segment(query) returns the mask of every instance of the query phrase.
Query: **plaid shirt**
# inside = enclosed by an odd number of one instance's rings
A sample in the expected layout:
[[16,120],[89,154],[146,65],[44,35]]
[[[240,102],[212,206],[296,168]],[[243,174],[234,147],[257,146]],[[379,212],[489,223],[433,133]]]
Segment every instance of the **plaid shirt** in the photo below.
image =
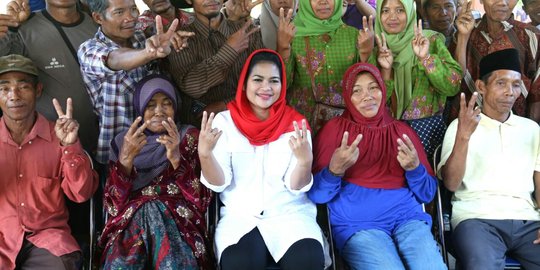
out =
[[[154,61],[129,71],[119,70],[117,71],[109,69],[106,64],[107,58],[110,52],[121,47],[104,35],[100,27],[93,39],[89,39],[80,46],[78,52],[78,56],[82,75],[85,83],[86,89],[91,99],[95,112],[99,117],[100,131],[96,156],[97,161],[103,164],[108,162],[110,143],[118,133],[129,128],[134,119],[134,110],[132,105],[133,95],[136,83],[146,76],[157,72],[157,66]],[[141,49],[145,47],[145,38],[142,32],[136,31],[132,39],[133,48],[137,49]]]

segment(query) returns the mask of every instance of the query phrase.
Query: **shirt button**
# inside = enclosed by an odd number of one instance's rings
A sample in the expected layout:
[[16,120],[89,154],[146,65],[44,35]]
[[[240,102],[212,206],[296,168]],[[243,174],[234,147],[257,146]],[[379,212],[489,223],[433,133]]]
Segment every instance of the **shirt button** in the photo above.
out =
[[72,163],[69,165],[72,167],[74,167],[74,164]]
[[64,154],[68,154],[68,151],[66,150],[65,149]]
[[25,204],[23,203],[19,204],[24,207]]
[[19,178],[22,178],[23,176],[23,174],[19,174]]
[[32,141],[27,142],[30,144],[32,144]]
[[17,148],[20,150],[23,148],[20,146]]

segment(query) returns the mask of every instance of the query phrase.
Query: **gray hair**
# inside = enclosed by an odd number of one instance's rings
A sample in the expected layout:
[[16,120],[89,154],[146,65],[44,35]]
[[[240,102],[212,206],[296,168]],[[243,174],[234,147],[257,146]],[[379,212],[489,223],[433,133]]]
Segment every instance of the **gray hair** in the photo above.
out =
[[104,15],[106,10],[109,6],[109,0],[87,0],[87,3],[91,12],[95,12]]

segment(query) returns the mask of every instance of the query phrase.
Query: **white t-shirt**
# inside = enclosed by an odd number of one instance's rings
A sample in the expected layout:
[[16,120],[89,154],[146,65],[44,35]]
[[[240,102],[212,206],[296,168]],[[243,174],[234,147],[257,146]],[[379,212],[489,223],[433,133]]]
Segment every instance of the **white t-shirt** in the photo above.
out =
[[228,111],[223,111],[216,116],[212,127],[224,131],[217,143],[213,153],[225,175],[225,184],[221,186],[211,185],[202,174],[201,181],[205,186],[220,194],[220,198],[224,205],[220,211],[220,219],[216,229],[215,238],[216,253],[219,261],[222,253],[228,246],[235,244],[246,234],[257,226],[270,253],[275,261],[279,261],[290,246],[299,240],[306,238],[311,238],[320,242],[323,248],[323,239],[321,230],[316,222],[316,205],[308,199],[306,192],[312,187],[313,180],[300,190],[292,190],[290,186],[290,179],[297,162],[288,142],[294,132],[284,133],[276,141],[260,146],[252,146],[246,137],[237,129]]
[[[532,198],[534,190],[534,181],[533,176],[535,171],[540,171],[540,127],[534,121],[511,114],[507,121],[502,123],[481,113],[481,118],[478,126],[472,135],[469,142],[465,172],[462,184],[457,189],[452,199],[452,224],[454,228],[462,221],[474,218],[489,219],[540,220],[540,215]],[[454,146],[458,123],[457,118],[448,127],[443,144],[441,160],[438,166],[440,168],[445,164],[451,153]]]

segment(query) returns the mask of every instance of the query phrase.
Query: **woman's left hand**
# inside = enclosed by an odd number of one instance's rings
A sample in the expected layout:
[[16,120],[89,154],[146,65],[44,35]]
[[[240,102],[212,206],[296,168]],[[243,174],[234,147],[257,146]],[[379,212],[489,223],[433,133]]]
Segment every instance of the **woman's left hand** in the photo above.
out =
[[417,152],[412,142],[408,136],[404,134],[403,136],[403,140],[400,138],[397,139],[398,145],[398,152],[397,159],[401,166],[404,170],[409,171],[416,169],[420,163]]
[[313,156],[311,147],[307,137],[308,137],[306,120],[304,119],[302,122],[302,129],[301,132],[296,121],[292,122],[295,130],[296,136],[291,136],[289,143],[290,147],[298,161],[298,163],[302,165],[311,167],[312,162],[313,160]]
[[166,147],[166,156],[173,166],[174,170],[179,166],[180,158],[180,152],[179,148],[180,140],[180,136],[176,125],[173,119],[169,117],[166,121],[162,121],[162,125],[164,126],[168,133],[161,135],[155,140],[160,143]]
[[414,24],[414,39],[413,37],[412,43],[413,51],[420,61],[424,60],[428,55],[429,53],[429,49],[430,43],[428,38],[423,35],[422,20],[420,20],[422,19],[418,20],[418,25]]

